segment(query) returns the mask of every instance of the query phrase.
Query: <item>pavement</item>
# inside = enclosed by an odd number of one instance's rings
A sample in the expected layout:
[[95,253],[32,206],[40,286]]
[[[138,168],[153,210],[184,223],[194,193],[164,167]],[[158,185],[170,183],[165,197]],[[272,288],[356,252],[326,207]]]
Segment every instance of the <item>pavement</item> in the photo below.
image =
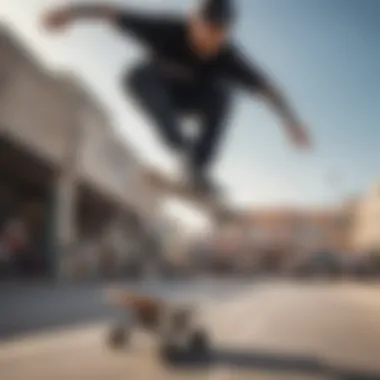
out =
[[[269,379],[301,380],[306,379],[380,379],[380,286],[375,284],[358,285],[350,283],[328,284],[318,283],[303,285],[283,281],[246,284],[178,284],[170,295],[174,298],[193,298],[199,301],[200,319],[209,331],[213,341],[212,355],[206,363],[189,362],[168,366],[158,360],[153,340],[142,334],[135,337],[130,347],[120,352],[111,351],[103,342],[109,325],[106,320],[88,321],[82,324],[62,324],[51,329],[39,330],[3,339],[0,345],[0,369],[1,379],[8,380],[35,379],[79,379],[156,379]],[[163,294],[168,291],[167,284],[160,288],[157,284],[152,287]]]
[[0,339],[10,339],[24,334],[88,323],[102,321],[112,316],[112,311],[103,301],[103,290],[109,286],[119,286],[152,295],[162,296],[166,299],[218,299],[233,296],[251,285],[252,281],[229,279],[220,280],[198,279],[197,280],[165,281],[150,281],[114,283],[114,284],[100,282],[83,284],[50,284],[44,283],[0,284]]

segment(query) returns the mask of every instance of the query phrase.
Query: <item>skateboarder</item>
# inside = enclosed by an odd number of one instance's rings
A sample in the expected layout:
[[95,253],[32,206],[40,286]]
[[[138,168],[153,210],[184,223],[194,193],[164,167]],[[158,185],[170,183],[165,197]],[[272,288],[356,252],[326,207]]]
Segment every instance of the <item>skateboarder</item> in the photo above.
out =
[[[44,19],[45,25],[52,30],[59,30],[77,21],[90,20],[106,21],[139,41],[150,53],[146,59],[128,72],[123,83],[158,129],[165,143],[176,152],[185,158],[187,175],[196,189],[209,194],[215,194],[216,187],[210,179],[210,170],[225,131],[231,103],[231,90],[233,85],[239,85],[246,89],[248,93],[262,95],[274,109],[282,120],[286,130],[293,142],[300,147],[306,147],[309,143],[308,134],[287,102],[285,98],[264,74],[250,61],[244,55],[230,39],[230,33],[234,25],[236,18],[232,0],[210,0],[202,3],[198,11],[184,19],[167,15],[156,15],[143,13],[110,5],[74,5],[49,12]],[[194,116],[199,123],[199,133],[194,140],[189,140],[183,132],[180,124],[182,117],[187,115]]]

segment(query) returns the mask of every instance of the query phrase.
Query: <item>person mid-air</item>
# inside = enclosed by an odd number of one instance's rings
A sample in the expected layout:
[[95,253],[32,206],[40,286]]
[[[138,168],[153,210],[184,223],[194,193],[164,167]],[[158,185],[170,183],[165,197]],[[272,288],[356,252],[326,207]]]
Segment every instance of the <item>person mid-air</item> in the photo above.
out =
[[[253,62],[249,61],[242,52],[230,38],[232,28],[237,21],[232,0],[210,0],[202,3],[198,11],[184,18],[168,15],[159,15],[122,9],[112,5],[94,5],[84,4],[73,5],[50,11],[44,17],[44,25],[51,30],[62,30],[74,22],[88,20],[99,20],[107,22],[133,37],[143,45],[150,54],[143,62],[128,70],[123,84],[158,129],[165,144],[184,158],[186,175],[194,189],[209,194],[217,194],[216,187],[210,179],[211,166],[214,162],[228,123],[233,86],[240,86],[252,95],[257,94],[264,98],[280,117],[292,141],[299,147],[307,147],[309,143],[308,133],[282,94]],[[199,124],[199,134],[192,140],[184,133],[181,123],[183,116],[194,116]]]

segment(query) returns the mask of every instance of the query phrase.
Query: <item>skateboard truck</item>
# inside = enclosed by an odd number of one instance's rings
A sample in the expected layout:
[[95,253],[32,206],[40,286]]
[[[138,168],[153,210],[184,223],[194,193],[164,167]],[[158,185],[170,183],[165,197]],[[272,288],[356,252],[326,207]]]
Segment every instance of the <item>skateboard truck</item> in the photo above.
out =
[[124,347],[129,343],[132,331],[138,327],[152,334],[157,338],[158,348],[161,358],[167,361],[173,360],[175,356],[199,355],[203,355],[208,351],[209,341],[207,333],[196,324],[193,308],[188,306],[181,306],[167,303],[156,298],[128,292],[123,290],[114,290],[106,295],[108,299],[114,307],[121,309],[126,315],[122,323],[118,323],[111,327],[107,339],[107,343],[114,349],[120,349]]

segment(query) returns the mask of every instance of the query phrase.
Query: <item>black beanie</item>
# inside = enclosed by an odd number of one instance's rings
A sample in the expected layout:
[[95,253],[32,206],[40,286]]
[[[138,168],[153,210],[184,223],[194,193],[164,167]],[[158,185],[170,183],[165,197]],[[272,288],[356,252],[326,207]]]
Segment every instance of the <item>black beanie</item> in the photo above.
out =
[[236,16],[234,8],[232,4],[233,0],[204,0],[204,2],[200,9],[200,13],[201,17],[210,22],[223,26],[230,26],[234,21]]

